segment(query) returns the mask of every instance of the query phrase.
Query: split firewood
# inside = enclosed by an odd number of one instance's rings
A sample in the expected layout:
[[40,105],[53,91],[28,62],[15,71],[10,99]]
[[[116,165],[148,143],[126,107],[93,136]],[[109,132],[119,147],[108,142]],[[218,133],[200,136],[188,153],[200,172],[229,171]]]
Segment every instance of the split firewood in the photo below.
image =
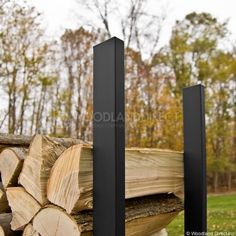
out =
[[11,223],[12,218],[12,214],[10,213],[3,213],[5,214],[0,214],[0,236],[15,236],[20,234],[18,233],[17,233],[11,230],[10,221]]
[[41,208],[40,204],[29,194],[25,191],[23,187],[11,187],[6,189],[7,197],[8,201],[13,215],[11,223],[11,229],[14,230],[23,230],[24,226],[26,226]]
[[0,226],[0,236],[5,236],[5,233],[1,225]]
[[6,194],[4,190],[0,189],[0,213],[5,213],[10,211],[10,208],[8,204],[7,197],[6,199]]
[[18,182],[18,178],[20,173],[22,169],[24,159],[27,154],[27,149],[23,148],[5,148],[0,154],[0,170],[2,181],[4,188],[6,188],[12,186],[17,186]]
[[31,223],[27,225],[24,229],[22,236],[40,236],[34,229],[32,224]]
[[[126,229],[126,236],[146,236],[154,234],[167,226],[172,220],[183,208],[182,203],[179,198],[176,197],[172,194],[163,194],[159,195],[156,195],[126,200],[126,211],[125,215]],[[41,235],[54,236],[54,235],[61,236],[67,235],[74,236],[92,236],[93,224],[92,211],[83,211],[74,215],[69,215],[64,211],[58,207],[52,206],[48,206],[40,211],[33,220],[33,229]]]
[[[183,155],[181,152],[177,152],[166,150],[140,148],[138,149],[126,149],[125,156],[125,172],[126,170],[125,181],[126,188],[125,195],[126,199],[160,193],[167,193],[171,192],[176,193],[181,192],[183,187]],[[47,196],[50,202],[64,208],[70,215],[70,213],[92,208],[92,194],[93,154],[91,146],[78,144],[71,147],[61,154],[52,168],[48,182],[47,192]]]
[[51,168],[57,159],[66,149],[75,144],[82,143],[86,143],[76,139],[49,138],[51,137],[40,135],[36,135],[33,139],[30,145],[29,149],[29,153],[26,157],[24,162],[22,171],[19,177],[19,183],[25,188],[27,192],[31,194],[40,204],[45,205],[48,201],[46,197],[46,187]]
[[166,230],[167,229],[162,229],[162,230],[158,232],[151,235],[152,236],[168,236],[168,234]]

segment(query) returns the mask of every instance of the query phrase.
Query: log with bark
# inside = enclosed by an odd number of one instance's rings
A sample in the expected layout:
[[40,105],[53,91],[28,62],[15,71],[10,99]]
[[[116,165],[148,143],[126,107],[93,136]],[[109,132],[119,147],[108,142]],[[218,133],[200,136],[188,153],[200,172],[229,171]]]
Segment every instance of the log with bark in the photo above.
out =
[[4,134],[0,133],[0,153],[3,149],[11,147],[25,147],[25,148],[29,147],[30,143],[32,139],[32,136],[16,135]]
[[39,135],[35,135],[30,145],[29,149],[29,153],[26,157],[24,162],[22,171],[19,177],[19,182],[40,204],[45,205],[48,201],[46,197],[46,187],[48,178],[52,167],[60,154],[72,145],[80,143],[86,143],[82,141],[75,139],[51,138],[47,136]]
[[21,187],[11,187],[6,189],[7,197],[13,215],[11,223],[11,229],[14,230],[23,230],[24,226],[26,226],[41,208],[40,204],[29,194]]
[[23,148],[5,148],[0,154],[0,170],[3,186],[5,188],[12,186],[17,186],[18,180],[19,175],[22,169],[24,159],[27,154],[27,149]]
[[[166,193],[170,192],[177,193],[181,193],[183,186],[183,154],[180,152],[176,152],[167,150],[151,149],[144,148],[134,149],[126,149],[125,156],[125,166],[126,174],[125,178],[126,190],[126,199],[142,196],[160,193]],[[74,145],[62,153],[55,163],[51,171],[48,183],[47,192],[47,196],[50,202],[64,208],[70,215],[70,213],[92,208],[92,182],[93,164],[92,147],[88,145]]]
[[[172,220],[183,208],[182,202],[172,194],[160,194],[151,196],[131,199],[126,200],[126,209],[125,218],[126,236],[143,236],[155,234],[168,225]],[[83,211],[74,215],[70,215],[60,208],[55,206],[47,206],[38,213],[33,220],[33,229],[41,235],[54,236],[54,235],[61,236],[67,235],[74,236],[92,236],[93,224],[92,211]]]
[[[0,194],[0,212],[12,211],[11,228],[8,220],[8,227],[10,234],[15,231],[26,236],[75,235],[81,235],[85,236],[92,235],[92,209],[93,203],[92,198],[93,152],[92,145],[80,140],[52,138],[44,135],[35,135],[30,143],[31,138],[20,141],[18,136],[11,142],[8,135],[4,144],[5,149],[0,155],[0,171],[2,176],[3,184]],[[179,194],[183,187],[183,153],[167,150],[140,148],[129,148],[125,150],[126,188],[125,194],[126,200],[126,235],[133,236],[159,236],[165,234],[163,230],[182,208],[182,201],[169,192]],[[6,231],[0,222],[1,230]],[[0,146],[2,136],[0,134]],[[30,144],[27,152],[26,147]]]

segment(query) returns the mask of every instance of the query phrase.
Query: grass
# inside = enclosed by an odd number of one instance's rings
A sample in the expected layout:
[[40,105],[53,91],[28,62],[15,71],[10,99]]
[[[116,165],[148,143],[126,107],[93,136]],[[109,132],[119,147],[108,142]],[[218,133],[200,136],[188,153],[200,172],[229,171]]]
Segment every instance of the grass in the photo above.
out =
[[[208,228],[208,232],[215,232],[213,233],[220,232],[230,232],[231,234],[225,234],[227,235],[236,235],[236,194],[232,194],[234,195],[226,195],[212,196],[208,197],[208,222],[207,220]],[[168,234],[170,236],[180,236],[184,235],[183,230],[183,212],[181,212],[178,217],[177,217],[169,224],[167,228]]]

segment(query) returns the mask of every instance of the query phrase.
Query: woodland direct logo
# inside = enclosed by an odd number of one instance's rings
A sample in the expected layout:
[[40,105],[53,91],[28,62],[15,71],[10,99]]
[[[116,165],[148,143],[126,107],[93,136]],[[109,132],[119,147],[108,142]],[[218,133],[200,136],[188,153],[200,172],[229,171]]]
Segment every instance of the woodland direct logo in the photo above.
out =
[[157,120],[161,121],[170,120],[177,120],[179,119],[178,114],[172,115],[161,113],[155,114],[151,114],[147,113],[143,114],[138,112],[126,113],[124,116],[124,114],[120,112],[116,114],[113,112],[108,112],[104,111],[106,112],[94,112],[93,117],[93,121],[98,122],[108,123],[109,122],[123,122],[126,120],[127,122],[131,120],[134,121],[152,121],[156,122]]
[[115,114],[112,112],[95,112],[93,116],[93,120],[96,122],[120,122],[118,121],[124,122],[125,118],[121,112],[117,113],[119,114]]
[[236,236],[236,232],[224,231],[220,231],[218,232],[186,232],[186,235],[189,236]]
[[95,112],[93,116],[94,126],[94,127],[99,128],[112,128],[116,127],[117,128],[124,128],[124,124],[125,118],[123,114],[124,113],[118,112],[120,113],[116,114],[112,112]]

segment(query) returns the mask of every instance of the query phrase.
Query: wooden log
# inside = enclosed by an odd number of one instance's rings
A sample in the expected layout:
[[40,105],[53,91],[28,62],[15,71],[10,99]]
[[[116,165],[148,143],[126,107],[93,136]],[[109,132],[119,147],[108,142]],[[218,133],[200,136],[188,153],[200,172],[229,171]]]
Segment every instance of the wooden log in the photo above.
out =
[[158,232],[151,235],[152,236],[168,236],[168,234],[166,230],[167,229],[162,229],[162,230]]
[[0,152],[4,149],[10,147],[27,147],[29,146],[32,139],[32,136],[16,135],[8,134],[4,134],[0,133]]
[[[181,191],[183,186],[183,153],[166,150],[152,149],[126,149],[125,169],[126,169],[126,199],[142,196],[160,193],[170,192],[177,193]],[[61,154],[55,163],[51,171],[47,189],[47,196],[50,202],[55,204],[65,209],[70,215],[70,213],[92,208],[92,182],[93,162],[92,147],[87,145],[74,145]]]
[[5,236],[5,233],[1,225],[0,226],[0,236]]
[[15,235],[13,236],[19,235],[19,233],[17,233],[11,230],[10,223],[12,219],[12,214],[10,213],[3,213],[5,214],[0,214],[0,225],[1,227],[0,236],[11,236]]
[[[158,232],[169,224],[174,217],[183,209],[182,202],[172,194],[162,194],[160,195],[156,195],[126,200],[126,236],[148,236]],[[66,235],[75,236],[83,235],[84,236],[92,235],[93,226],[92,221],[92,211],[84,211],[74,215],[69,215],[64,211],[58,207],[53,206],[49,206],[41,210],[35,217],[33,221],[33,227],[40,235],[55,236],[53,235],[62,236]]]
[[80,143],[86,143],[82,141],[75,139],[67,139],[51,138],[47,136],[40,135],[36,135],[33,139],[31,144],[29,148],[29,153],[25,159],[21,173],[19,177],[19,182],[26,190],[29,193],[42,205],[45,205],[48,201],[46,197],[46,187],[48,178],[52,167],[55,162],[60,154],[72,145]]
[[31,223],[27,225],[24,229],[22,236],[40,236],[34,229],[32,224]]
[[6,196],[6,194],[4,190],[0,189],[0,213],[6,213],[10,211],[10,206],[9,208],[8,202]]
[[2,181],[4,188],[6,188],[12,186],[17,186],[18,184],[18,178],[20,173],[22,169],[24,159],[27,154],[27,149],[23,148],[8,148],[3,150],[0,154],[0,170]]
[[12,218],[11,225],[11,229],[14,230],[23,230],[24,228],[41,208],[40,204],[29,194],[25,191],[23,187],[11,187],[6,189],[7,197],[7,198],[12,211],[13,216]]

